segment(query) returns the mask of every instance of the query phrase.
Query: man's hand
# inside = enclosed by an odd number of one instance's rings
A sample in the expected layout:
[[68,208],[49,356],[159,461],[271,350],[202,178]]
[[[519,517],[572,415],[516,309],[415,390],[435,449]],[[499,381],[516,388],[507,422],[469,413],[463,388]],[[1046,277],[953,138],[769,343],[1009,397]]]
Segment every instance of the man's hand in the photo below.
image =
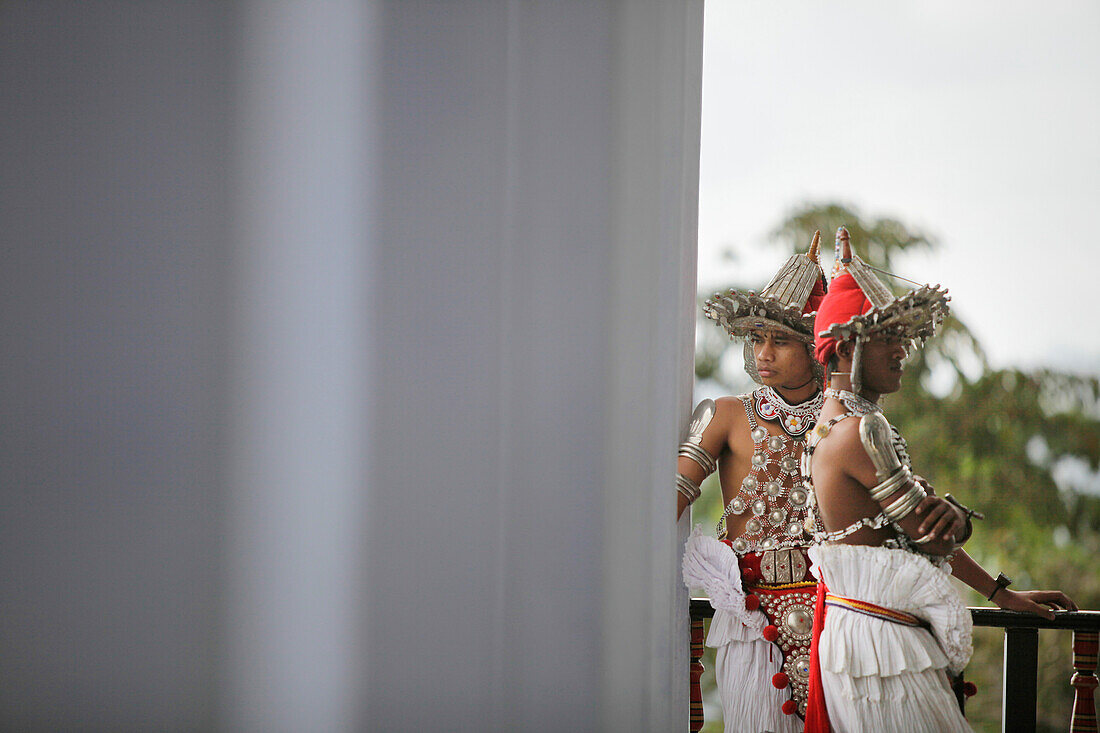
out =
[[949,541],[953,542],[965,532],[966,520],[965,514],[951,503],[941,498],[934,496],[928,496],[916,507],[915,511],[918,516],[922,517],[922,521],[918,529],[918,536],[916,540],[919,544],[935,540]]
[[1038,615],[1051,620],[1055,617],[1052,607],[1064,610],[1077,611],[1078,607],[1067,595],[1060,591],[1049,590],[1013,591],[1007,588],[1001,588],[993,595],[993,601],[1000,609],[1016,611]]

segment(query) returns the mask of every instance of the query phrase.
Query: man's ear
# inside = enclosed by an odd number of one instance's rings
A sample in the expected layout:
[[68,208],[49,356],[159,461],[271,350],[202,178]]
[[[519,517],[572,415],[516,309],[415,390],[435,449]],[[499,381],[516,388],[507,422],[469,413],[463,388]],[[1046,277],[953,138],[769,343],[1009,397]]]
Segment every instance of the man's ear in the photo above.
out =
[[846,360],[850,360],[852,358],[854,351],[854,343],[851,341],[845,341],[838,343],[836,351],[838,356]]

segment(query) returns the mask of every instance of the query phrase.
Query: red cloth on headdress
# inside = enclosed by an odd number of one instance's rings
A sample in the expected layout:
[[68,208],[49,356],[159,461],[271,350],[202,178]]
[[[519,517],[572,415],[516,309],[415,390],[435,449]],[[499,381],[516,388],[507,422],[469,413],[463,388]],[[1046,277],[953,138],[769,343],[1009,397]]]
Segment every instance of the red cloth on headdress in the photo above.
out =
[[835,339],[830,337],[822,337],[818,334],[836,324],[846,323],[854,316],[868,312],[872,306],[852,276],[847,272],[834,278],[830,284],[828,292],[821,301],[817,311],[814,328],[815,338],[815,357],[821,364],[827,364],[829,359],[835,352],[837,343]]
[[819,277],[815,282],[807,301],[803,309],[803,314],[808,314],[813,313],[819,309],[822,300],[826,294],[826,289],[824,277]]

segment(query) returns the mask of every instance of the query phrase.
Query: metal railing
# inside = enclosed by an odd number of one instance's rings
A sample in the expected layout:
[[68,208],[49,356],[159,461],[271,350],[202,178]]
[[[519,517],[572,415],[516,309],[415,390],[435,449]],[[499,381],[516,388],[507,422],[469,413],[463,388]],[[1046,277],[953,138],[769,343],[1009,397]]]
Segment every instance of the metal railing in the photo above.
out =
[[[1072,630],[1073,672],[1070,682],[1075,692],[1069,733],[1097,733],[1094,691],[1098,683],[1096,675],[1098,642],[1100,638],[1100,611],[1057,612],[1052,621],[1037,616],[992,608],[970,608],[974,626],[1003,628],[1005,632],[1005,656],[1002,701],[1002,731],[1012,733],[1036,730],[1037,711],[1038,629]],[[699,680],[703,670],[704,620],[713,617],[713,609],[706,598],[694,598],[690,600],[691,638],[690,669],[691,703],[690,731],[699,731],[703,724],[702,698]],[[964,698],[960,693],[959,698],[962,707]]]

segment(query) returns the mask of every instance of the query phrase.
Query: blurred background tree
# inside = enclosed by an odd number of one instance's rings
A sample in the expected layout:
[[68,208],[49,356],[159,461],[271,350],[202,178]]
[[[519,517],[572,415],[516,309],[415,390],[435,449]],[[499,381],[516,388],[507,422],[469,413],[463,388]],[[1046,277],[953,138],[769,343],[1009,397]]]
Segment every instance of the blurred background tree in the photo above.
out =
[[[978,340],[964,323],[951,315],[935,338],[909,357],[901,391],[884,399],[888,416],[907,439],[915,468],[943,493],[947,491],[986,514],[965,549],[992,574],[1003,572],[1014,580],[1015,589],[1058,588],[1068,593],[1083,608],[1100,609],[1100,471],[1100,382],[1097,378],[1049,370],[994,369],[989,365]],[[901,256],[936,248],[934,237],[892,218],[865,218],[853,207],[834,202],[796,207],[772,232],[777,264],[794,251],[803,251],[817,229],[827,238],[840,225],[846,226],[859,256],[873,266],[893,273]],[[1038,730],[1067,731],[1072,703],[1070,632],[1044,631],[1040,634]],[[1001,675],[1003,632],[996,629],[975,629],[975,652],[965,675],[980,688],[967,707],[968,718],[977,731],[1000,730]],[[710,322],[700,317],[696,354],[696,379],[698,396],[741,393],[753,386],[741,373],[742,350]],[[722,510],[718,484],[713,476],[693,510],[693,522],[715,523]],[[959,589],[967,605],[990,605],[984,598],[960,583]],[[720,730],[720,709],[710,702],[706,730]],[[881,279],[899,294],[911,285],[882,275]],[[725,287],[760,288],[760,284],[730,283]],[[832,263],[826,251],[822,264],[827,273]]]

